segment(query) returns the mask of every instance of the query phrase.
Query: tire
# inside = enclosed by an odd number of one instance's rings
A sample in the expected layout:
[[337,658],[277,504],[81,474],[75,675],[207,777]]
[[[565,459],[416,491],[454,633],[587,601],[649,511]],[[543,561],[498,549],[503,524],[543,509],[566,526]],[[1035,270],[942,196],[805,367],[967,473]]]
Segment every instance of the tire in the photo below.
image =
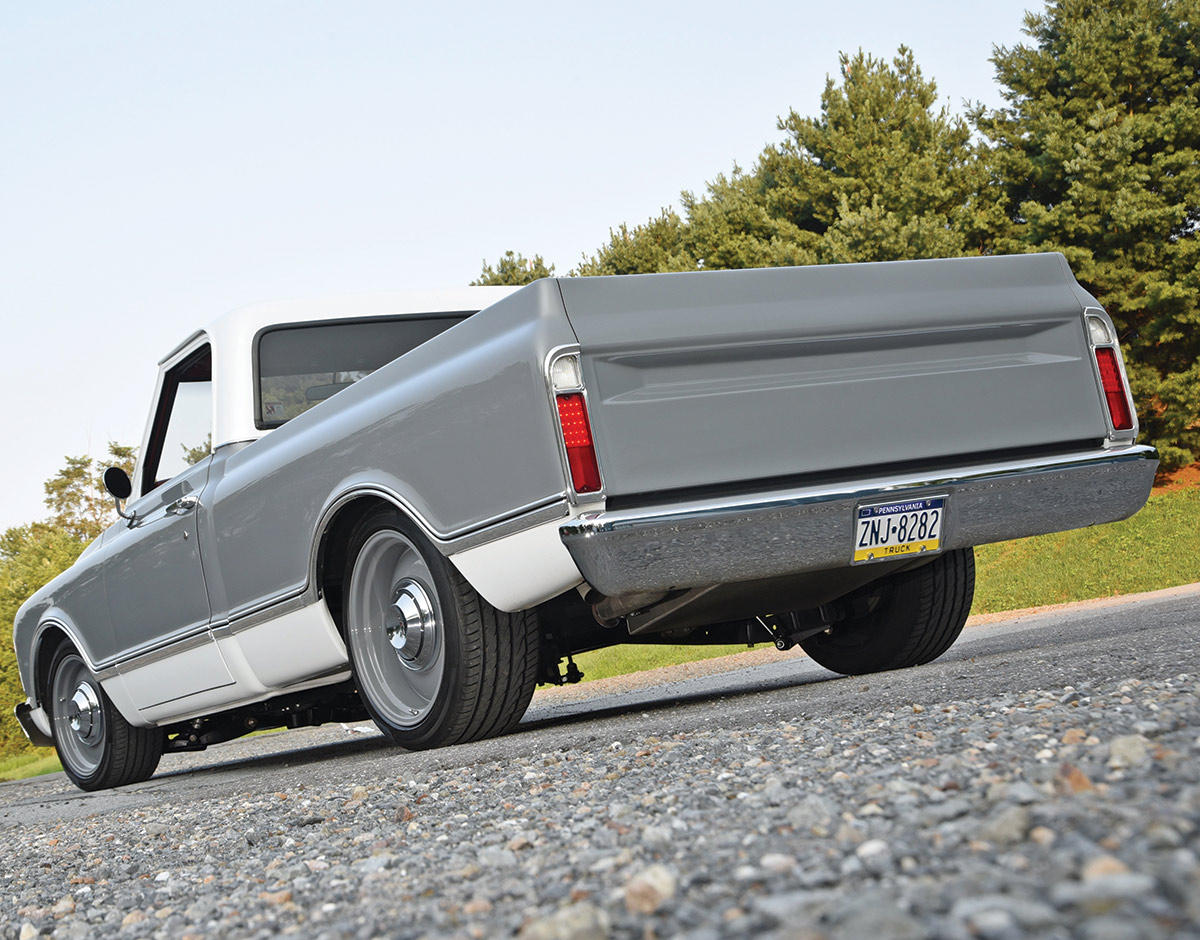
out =
[[364,516],[351,533],[344,580],[344,623],[351,664],[360,698],[377,726],[395,743],[409,749],[424,749],[500,735],[514,728],[526,710],[536,684],[539,638],[535,612],[504,613],[490,606],[399,511],[389,508]]
[[84,660],[70,643],[63,642],[55,652],[49,669],[47,699],[55,748],[66,775],[82,790],[91,791],[113,788],[144,781],[153,775],[163,752],[164,736],[162,729],[136,727],[127,722],[113,704]]
[[974,592],[975,570],[973,548],[946,552],[924,566],[885,577],[842,600],[852,615],[834,624],[829,632],[802,639],[800,646],[809,657],[829,670],[850,676],[926,664],[941,656],[957,639],[969,614]]

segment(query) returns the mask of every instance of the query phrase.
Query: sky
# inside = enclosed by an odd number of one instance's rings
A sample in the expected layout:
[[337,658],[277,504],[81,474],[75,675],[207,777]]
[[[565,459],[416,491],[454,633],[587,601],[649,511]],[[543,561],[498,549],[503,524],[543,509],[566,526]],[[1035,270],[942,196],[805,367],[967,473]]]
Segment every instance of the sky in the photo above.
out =
[[107,442],[140,443],[160,358],[194,330],[229,309],[264,300],[465,284],[508,249],[543,257],[563,274],[606,241],[611,227],[642,222],[736,164],[750,168],[789,110],[816,117],[827,76],[837,76],[839,51],[890,58],[905,43],[952,111],[969,102],[1002,104],[990,59],[994,47],[1021,43],[1025,2],[840,0],[836,3],[726,2],[436,3],[292,0],[64,3],[0,5],[0,318],[8,379],[0,419],[0,530],[46,517],[41,484],[63,466],[65,455],[103,455]]

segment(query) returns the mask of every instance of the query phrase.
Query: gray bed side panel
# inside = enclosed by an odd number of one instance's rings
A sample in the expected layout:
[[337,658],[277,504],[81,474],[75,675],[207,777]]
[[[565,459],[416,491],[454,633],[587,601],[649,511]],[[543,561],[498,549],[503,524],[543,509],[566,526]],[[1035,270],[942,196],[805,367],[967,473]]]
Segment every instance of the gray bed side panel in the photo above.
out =
[[1105,437],[1106,430],[1080,316],[1086,294],[1076,284],[1060,254],[1035,255],[665,275],[560,280],[568,317],[580,340],[599,459],[608,493],[623,494],[870,466]]
[[554,280],[534,284],[450,329],[231,456],[214,488],[211,538],[218,553],[222,597],[213,601],[214,617],[291,589],[306,580],[312,542],[320,515],[334,495],[353,485],[373,483],[396,489],[438,537],[456,536],[494,517],[563,494],[564,478],[543,372],[544,355],[555,346],[574,343]]

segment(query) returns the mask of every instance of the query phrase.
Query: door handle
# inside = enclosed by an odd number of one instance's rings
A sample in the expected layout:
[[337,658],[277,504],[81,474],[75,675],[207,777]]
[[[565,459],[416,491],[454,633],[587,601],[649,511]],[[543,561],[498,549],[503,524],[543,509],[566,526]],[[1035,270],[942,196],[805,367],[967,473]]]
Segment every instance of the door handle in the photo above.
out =
[[184,515],[194,510],[198,503],[198,497],[190,495],[182,497],[166,507],[165,512],[170,515]]

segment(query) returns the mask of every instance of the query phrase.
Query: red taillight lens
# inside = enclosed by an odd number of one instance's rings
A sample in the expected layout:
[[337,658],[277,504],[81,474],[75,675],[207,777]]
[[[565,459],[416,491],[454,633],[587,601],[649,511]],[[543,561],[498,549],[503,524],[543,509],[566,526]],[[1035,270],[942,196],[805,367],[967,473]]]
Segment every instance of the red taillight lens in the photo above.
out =
[[574,392],[556,395],[561,430],[566,451],[574,489],[578,493],[598,492],[601,488],[601,480],[583,393]]
[[1107,347],[1095,349],[1095,354],[1110,415],[1114,429],[1119,430],[1128,430],[1133,428],[1133,418],[1121,376],[1115,349]]

